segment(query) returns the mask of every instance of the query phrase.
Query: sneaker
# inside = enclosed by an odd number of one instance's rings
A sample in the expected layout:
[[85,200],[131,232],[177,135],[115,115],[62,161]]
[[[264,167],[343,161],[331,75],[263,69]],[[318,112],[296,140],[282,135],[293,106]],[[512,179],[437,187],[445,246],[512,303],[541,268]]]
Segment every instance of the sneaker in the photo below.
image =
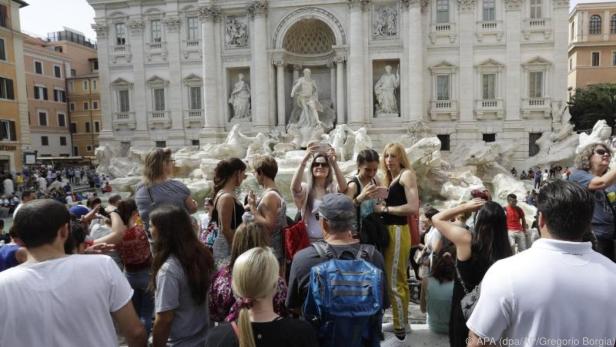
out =
[[381,345],[384,347],[410,347],[410,341],[407,335],[403,340],[401,340],[394,336],[387,338],[387,340]]
[[[392,322],[388,322],[390,323],[383,323],[382,326],[382,331],[385,332],[389,332],[393,333],[394,331],[394,323]],[[407,323],[406,328],[405,326],[405,331],[407,334],[411,333],[411,329],[410,324]]]

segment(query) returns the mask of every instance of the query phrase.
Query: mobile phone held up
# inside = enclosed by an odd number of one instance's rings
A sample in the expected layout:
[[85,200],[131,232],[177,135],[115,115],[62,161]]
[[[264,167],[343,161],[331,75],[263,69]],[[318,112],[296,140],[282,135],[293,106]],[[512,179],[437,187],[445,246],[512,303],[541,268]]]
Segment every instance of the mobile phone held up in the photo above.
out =
[[331,147],[328,143],[319,143],[317,149],[318,152],[321,153],[327,153],[328,151]]
[[374,196],[376,199],[380,199],[383,200],[387,198],[389,193],[389,189],[386,187],[378,187],[376,191]]
[[474,198],[479,198],[487,201],[488,200],[489,200],[487,193],[483,190],[477,189],[471,191],[471,196]]

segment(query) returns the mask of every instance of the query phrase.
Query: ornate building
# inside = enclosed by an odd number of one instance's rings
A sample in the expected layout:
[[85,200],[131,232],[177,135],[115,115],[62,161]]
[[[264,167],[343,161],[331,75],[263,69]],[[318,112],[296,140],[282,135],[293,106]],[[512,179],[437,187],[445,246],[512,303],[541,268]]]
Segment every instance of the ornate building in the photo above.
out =
[[[532,154],[534,142],[542,133],[558,127],[567,95],[567,38],[568,0],[272,0],[268,1],[88,0],[96,12],[94,28],[97,32],[103,118],[101,141],[125,148],[161,146],[176,147],[218,141],[233,124],[240,123],[244,132],[260,131],[287,125],[296,105],[290,91],[305,68],[309,68],[318,88],[319,105],[339,123],[346,123],[352,127],[367,126],[372,137],[381,144],[403,134],[412,122],[424,121],[439,135],[444,151],[465,142],[510,140],[519,144],[514,157],[520,163]],[[237,87],[250,94],[250,100],[236,99]],[[248,107],[250,112],[235,113]]]

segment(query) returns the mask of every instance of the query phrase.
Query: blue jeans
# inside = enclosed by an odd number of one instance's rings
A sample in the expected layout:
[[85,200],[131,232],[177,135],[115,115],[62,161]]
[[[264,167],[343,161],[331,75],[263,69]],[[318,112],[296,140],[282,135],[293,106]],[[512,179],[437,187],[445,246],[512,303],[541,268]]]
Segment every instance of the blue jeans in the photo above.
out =
[[144,326],[148,335],[151,333],[152,327],[152,320],[154,312],[154,299],[152,293],[147,290],[150,277],[150,269],[148,268],[143,270],[135,272],[126,272],[126,277],[134,292],[132,299],[133,304],[136,312]]

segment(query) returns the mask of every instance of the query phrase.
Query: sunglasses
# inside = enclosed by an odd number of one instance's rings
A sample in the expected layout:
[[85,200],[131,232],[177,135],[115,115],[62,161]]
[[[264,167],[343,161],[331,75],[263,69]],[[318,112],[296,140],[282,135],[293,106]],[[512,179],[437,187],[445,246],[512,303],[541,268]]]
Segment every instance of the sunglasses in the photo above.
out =
[[600,156],[602,156],[607,155],[611,157],[612,155],[611,153],[604,149],[596,149],[594,153]]
[[322,163],[318,162],[317,163],[313,163],[312,167],[314,168],[316,167],[318,167],[325,168],[330,166],[326,163]]

